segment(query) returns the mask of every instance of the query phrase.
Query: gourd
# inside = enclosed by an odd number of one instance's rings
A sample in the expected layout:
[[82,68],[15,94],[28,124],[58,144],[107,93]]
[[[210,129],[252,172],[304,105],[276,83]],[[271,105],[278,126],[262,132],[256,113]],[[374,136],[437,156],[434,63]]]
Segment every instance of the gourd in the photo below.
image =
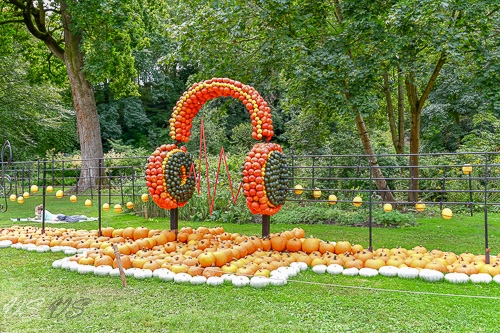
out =
[[68,255],[73,255],[77,253],[77,250],[73,248],[68,249],[64,250],[64,253]]
[[384,266],[379,269],[379,274],[386,277],[390,277],[397,276],[399,271],[399,269],[398,267],[390,266]]
[[303,271],[307,270],[308,266],[305,262],[292,262],[290,265],[290,267],[296,267],[302,271]]
[[[211,276],[213,277],[209,277],[206,282],[208,284],[206,285],[214,286],[218,286],[223,284],[224,283],[224,279],[221,277]],[[228,275],[230,274],[225,274]]]
[[120,276],[120,273],[119,268],[115,268],[113,269],[109,272],[110,277],[111,276],[112,277],[116,277]]
[[287,277],[283,275],[278,274],[269,278],[269,281],[271,285],[276,286],[282,286],[287,284]]
[[153,271],[153,277],[159,278],[159,275],[164,272],[169,271],[168,269],[164,268],[158,268],[160,269],[155,269],[157,270]]
[[177,274],[176,274],[173,280],[174,282],[179,283],[189,283],[192,278],[189,274],[185,273],[179,273]]
[[72,261],[71,263],[70,261],[70,265],[69,267],[70,271],[77,271],[80,266],[81,265],[77,263],[79,262]]
[[134,277],[138,279],[140,279],[151,278],[153,273],[152,270],[148,269],[137,269],[134,273]]
[[52,263],[52,267],[55,268],[61,268],[61,266],[63,262],[62,260],[56,260]]
[[134,276],[134,274],[137,269],[138,268],[130,268],[125,270],[125,275],[128,276]]
[[376,269],[368,268],[361,268],[359,271],[359,275],[363,277],[374,277],[378,275],[379,273]]
[[342,273],[343,269],[344,268],[340,265],[336,264],[332,264],[328,266],[326,271],[331,275],[338,275]]
[[12,241],[8,240],[2,240],[4,241],[0,241],[0,248],[6,248],[11,246],[12,245]]
[[326,272],[327,268],[327,266],[325,265],[317,265],[312,268],[312,271],[317,274],[324,274]]
[[91,265],[79,265],[81,266],[77,268],[79,269],[76,271],[80,274],[94,274],[95,267]]
[[470,281],[473,283],[484,283],[488,284],[489,283],[493,280],[492,276],[486,273],[479,273],[477,274],[472,274],[470,277]]
[[166,271],[160,271],[162,272],[158,273],[158,277],[160,280],[167,281],[173,281],[176,275],[176,274],[169,270],[164,270]]
[[430,282],[434,282],[442,280],[444,277],[444,276],[443,272],[435,270],[425,268],[421,270],[420,269],[419,276],[420,278],[426,281]]
[[198,285],[205,284],[207,282],[207,278],[203,276],[195,276],[191,278],[190,283],[193,285]]
[[262,288],[268,286],[270,282],[269,279],[269,278],[262,276],[254,276],[250,281],[250,285],[255,288]]
[[464,273],[450,273],[445,275],[445,280],[452,283],[465,283],[469,282],[469,278],[470,279],[468,275]]
[[398,272],[398,276],[402,278],[413,279],[419,276],[419,270],[415,268],[407,267],[401,267]]
[[111,266],[107,266],[103,265],[104,266],[99,266],[95,268],[94,273],[95,275],[102,276],[108,275],[111,270],[112,270]]
[[249,279],[248,277],[244,276],[237,276],[232,279],[232,284],[237,287],[242,287],[248,285],[250,280]]
[[342,275],[349,276],[355,276],[359,274],[359,269],[355,267],[351,267],[353,268],[344,269],[342,272]]
[[272,272],[277,272],[277,273],[285,275],[289,278],[290,277],[294,277],[296,276],[298,272],[296,268],[290,267],[280,267],[275,271]]
[[234,274],[225,274],[221,277],[223,280],[223,282],[228,281],[232,283],[232,280],[237,276]]

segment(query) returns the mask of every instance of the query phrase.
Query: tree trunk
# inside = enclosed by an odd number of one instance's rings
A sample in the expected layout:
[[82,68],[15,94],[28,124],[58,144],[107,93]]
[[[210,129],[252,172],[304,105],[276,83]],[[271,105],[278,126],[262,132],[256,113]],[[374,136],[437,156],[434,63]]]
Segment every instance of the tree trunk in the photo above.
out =
[[405,132],[404,123],[405,118],[404,113],[404,79],[402,75],[401,71],[398,65],[398,123],[399,131],[398,129],[399,141],[399,149],[402,155],[405,151],[404,132]]
[[[412,72],[405,77],[405,82],[408,100],[410,107],[411,120],[410,131],[410,154],[419,154],[420,115],[424,104],[427,99],[432,88],[433,87],[442,67],[446,61],[446,53],[443,51],[425,88],[425,89],[420,97],[416,83]],[[408,195],[409,201],[418,201],[418,192],[411,192],[419,190],[419,167],[419,155],[410,155],[410,175],[414,178],[410,183]]]
[[[396,202],[392,192],[380,192],[386,190],[390,190],[388,186],[384,176],[379,166],[377,158],[376,158],[372,147],[370,138],[367,131],[366,126],[360,113],[355,119],[357,127],[363,146],[365,154],[374,156],[371,158],[372,166],[373,178],[379,178],[375,182],[379,191],[379,195],[387,201],[392,202]],[[367,159],[370,161],[370,158]]]
[[394,109],[392,101],[392,97],[391,95],[387,71],[384,71],[383,75],[382,73],[384,84],[383,89],[386,98],[387,110],[392,141],[394,146],[394,148],[397,154],[402,154],[400,147],[399,142],[398,132],[396,127],[396,123],[394,115]]
[[84,189],[96,184],[98,172],[98,159],[103,157],[103,153],[99,120],[92,85],[86,78],[82,70],[84,63],[84,58],[80,48],[82,36],[70,30],[70,15],[66,12],[67,5],[62,1],[61,6],[62,18],[63,22],[65,47],[64,60],[71,86],[74,106],[77,119],[77,128],[81,151],[82,161],[82,169],[79,181],[79,188]]

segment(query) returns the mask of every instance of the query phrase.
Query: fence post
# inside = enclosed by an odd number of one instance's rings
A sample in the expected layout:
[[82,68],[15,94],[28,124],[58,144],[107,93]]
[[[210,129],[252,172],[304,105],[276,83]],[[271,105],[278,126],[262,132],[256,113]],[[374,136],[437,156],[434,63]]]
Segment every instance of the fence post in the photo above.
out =
[[472,172],[469,172],[469,187],[470,209],[470,213],[472,218],[473,216],[473,201],[472,186],[472,182],[471,175],[472,177]]
[[[100,238],[102,235],[101,227],[102,223],[102,219],[101,194],[101,174],[102,160],[103,159],[99,158],[98,163],[98,200],[99,220],[99,225],[98,234]],[[91,182],[91,189],[93,185]]]
[[373,252],[372,241],[372,156],[370,156],[370,160],[369,169],[370,174],[369,193],[369,248],[368,248],[370,252]]
[[46,161],[44,161],[43,164],[43,188],[42,193],[43,201],[42,220],[42,234],[45,234],[45,221],[46,199],[45,201],[46,195]]
[[415,204],[415,192],[414,185],[415,187],[414,178],[413,161],[414,160],[410,159],[410,163],[411,179],[411,188],[410,186],[411,191],[412,203]]
[[442,210],[445,190],[446,184],[446,173],[447,169],[445,165],[443,173],[443,179],[441,195],[440,210]]
[[484,206],[485,228],[485,263],[488,264],[490,263],[490,251],[488,243],[488,213],[487,198],[487,194],[488,176],[487,178],[488,170],[488,155],[486,152],[485,161],[485,184],[484,201],[485,205]]

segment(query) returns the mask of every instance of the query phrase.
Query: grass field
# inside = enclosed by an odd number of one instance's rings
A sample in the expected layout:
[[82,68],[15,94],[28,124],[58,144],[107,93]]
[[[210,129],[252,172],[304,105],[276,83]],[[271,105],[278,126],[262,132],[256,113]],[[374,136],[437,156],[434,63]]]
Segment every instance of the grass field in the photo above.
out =
[[[430,283],[414,280],[381,277],[371,278],[317,275],[308,270],[283,287],[269,287],[259,290],[248,287],[238,289],[228,284],[220,287],[181,285],[153,279],[147,281],[128,278],[128,287],[124,289],[119,279],[109,277],[83,276],[76,273],[51,268],[52,261],[65,256],[59,253],[36,253],[3,248],[0,252],[0,332],[127,332],[131,331],[152,332],[327,332],[500,332],[500,286],[494,283],[487,285],[454,285],[446,282]],[[422,218],[419,227],[396,229],[374,229],[373,240],[375,247],[414,246],[422,244],[429,249],[437,247],[456,252],[484,253],[484,217],[479,214],[475,218],[458,216],[446,221],[440,218]],[[320,225],[304,225],[305,232],[327,240],[345,239],[368,246],[368,229]],[[141,218],[107,212],[103,220],[103,226],[123,227],[144,225],[149,228],[168,229],[168,220],[146,222]],[[51,198],[46,207],[53,213],[97,215],[97,207],[87,208],[83,206],[84,197],[72,205],[67,198],[59,200]],[[13,225],[9,218],[34,216],[33,209],[40,199],[31,198],[24,204],[10,203],[8,212],[0,215],[0,227]],[[492,254],[500,253],[500,216],[492,214],[489,218]],[[384,289],[462,295],[495,297],[499,299],[486,299],[347,288],[341,286],[353,286]],[[248,224],[224,224],[226,231],[248,234],[260,233],[260,225]],[[95,229],[98,222],[71,224],[72,228]],[[181,226],[213,226],[213,223],[180,222]],[[271,231],[285,230],[293,226],[271,225]]]

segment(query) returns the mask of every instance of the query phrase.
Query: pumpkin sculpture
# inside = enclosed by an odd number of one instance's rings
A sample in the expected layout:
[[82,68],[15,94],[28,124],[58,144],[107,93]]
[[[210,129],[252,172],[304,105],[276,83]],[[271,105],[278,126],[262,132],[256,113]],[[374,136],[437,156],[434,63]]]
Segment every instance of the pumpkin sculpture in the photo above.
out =
[[[253,127],[252,138],[269,141],[274,134],[271,116],[271,109],[258,92],[252,87],[228,78],[213,78],[213,79],[195,83],[178,101],[174,107],[169,122],[171,139],[178,141],[174,144],[163,145],[156,149],[149,158],[146,173],[146,182],[149,193],[157,205],[166,209],[172,209],[183,206],[193,195],[195,183],[195,166],[191,155],[186,152],[186,148],[176,146],[182,142],[188,142],[191,134],[192,122],[197,113],[208,100],[222,96],[226,97],[230,96],[241,100],[249,112]],[[265,142],[256,144],[245,160],[242,170],[244,194],[247,199],[247,204],[252,214],[272,215],[278,212],[285,200],[287,183],[284,178],[289,176],[285,168],[285,163],[281,148],[278,144]]]

